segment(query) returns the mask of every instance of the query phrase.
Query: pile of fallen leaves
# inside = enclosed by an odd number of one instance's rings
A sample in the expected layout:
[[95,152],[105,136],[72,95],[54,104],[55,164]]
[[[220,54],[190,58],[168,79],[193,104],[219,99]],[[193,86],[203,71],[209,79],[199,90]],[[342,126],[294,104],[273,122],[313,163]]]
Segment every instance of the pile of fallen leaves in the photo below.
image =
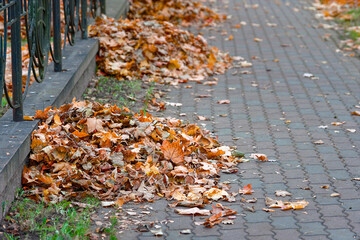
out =
[[352,15],[347,13],[356,7],[360,6],[360,2],[352,0],[316,0],[313,4],[316,9],[321,11],[323,15],[323,17],[329,20],[331,19],[338,18],[344,20],[352,20]]
[[[318,26],[328,29],[342,30],[344,33],[345,40],[340,41],[340,45],[343,51],[347,51],[360,50],[360,20],[358,12],[358,7],[360,6],[360,2],[351,0],[318,0],[313,3],[314,8],[318,11],[315,17],[327,20],[338,20],[330,24],[321,24]],[[329,38],[330,34],[323,35],[324,40],[327,40]],[[348,56],[354,56],[353,53]]]
[[184,27],[188,27],[192,24],[199,24],[202,26],[206,26],[213,25],[217,22],[226,19],[226,15],[220,15],[215,12],[211,9],[207,7],[199,1],[191,0],[130,0],[130,5],[129,12],[127,17],[130,19],[138,19],[151,20],[166,21],[171,22],[174,24],[179,24]]
[[224,53],[214,47],[210,48],[204,38],[200,35],[196,36],[189,32],[181,29],[168,22],[133,20],[115,20],[111,18],[97,18],[95,24],[90,27],[89,35],[93,37],[98,37],[100,42],[100,49],[97,60],[99,68],[104,74],[114,76],[120,79],[141,79],[144,81],[154,81],[162,83],[167,83],[176,84],[180,82],[195,81],[202,81],[211,75],[224,73],[226,69],[230,67],[232,60],[227,53]]
[[194,124],[183,124],[180,120],[172,118],[156,118],[148,114],[136,114],[125,108],[84,101],[74,101],[70,104],[64,105],[58,109],[49,107],[42,111],[37,111],[35,118],[42,120],[38,129],[33,132],[32,137],[30,161],[23,171],[23,188],[27,197],[48,202],[56,202],[66,199],[75,199],[90,195],[105,201],[104,205],[116,205],[121,206],[124,202],[133,201],[137,202],[152,201],[164,197],[170,200],[177,200],[172,206],[202,207],[213,200],[222,200],[234,201],[234,196],[227,191],[230,187],[225,184],[219,184],[215,179],[221,170],[235,170],[239,160],[232,156],[230,147],[222,146],[204,130]]

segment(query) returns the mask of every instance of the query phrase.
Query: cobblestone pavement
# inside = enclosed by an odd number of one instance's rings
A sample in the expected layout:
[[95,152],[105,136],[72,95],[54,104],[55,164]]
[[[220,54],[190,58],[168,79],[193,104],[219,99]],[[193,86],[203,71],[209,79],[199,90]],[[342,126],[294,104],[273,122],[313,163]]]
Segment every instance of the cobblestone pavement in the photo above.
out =
[[[360,239],[360,182],[351,179],[360,177],[360,117],[350,115],[360,100],[360,59],[348,57],[336,51],[337,47],[333,42],[323,42],[322,37],[326,32],[322,29],[314,28],[319,24],[314,18],[314,13],[306,8],[311,5],[307,2],[295,0],[218,0],[212,2],[222,11],[232,16],[231,20],[219,28],[201,30],[209,40],[209,44],[229,52],[234,56],[241,56],[253,63],[253,67],[246,69],[231,69],[225,75],[217,76],[219,83],[215,87],[192,83],[179,86],[170,92],[168,101],[182,103],[182,107],[169,107],[165,114],[179,117],[180,113],[188,114],[183,119],[201,124],[206,124],[206,128],[214,132],[224,144],[234,146],[246,153],[260,152],[266,154],[277,162],[259,162],[254,160],[238,165],[241,171],[237,174],[221,175],[221,181],[229,181],[235,191],[240,187],[250,183],[255,191],[249,198],[256,197],[257,203],[248,205],[255,207],[255,212],[245,211],[238,200],[234,203],[224,203],[239,212],[233,226],[221,224],[210,229],[198,226],[194,222],[204,220],[200,217],[189,217],[176,215],[164,200],[150,205],[154,209],[148,219],[175,221],[161,224],[165,239],[309,239]],[[304,199],[310,202],[304,210],[266,212],[262,211],[266,196],[275,198],[274,190],[285,190],[294,194],[284,200]],[[156,238],[149,232],[125,231],[120,237],[127,239],[143,239]],[[232,102],[227,105],[220,105],[215,101],[228,98]],[[211,121],[197,121],[197,115],[208,117]],[[182,229],[190,229],[192,233],[188,235],[179,234]],[[342,126],[332,126],[331,122],[347,121]],[[303,73],[312,73],[316,78],[305,78]],[[196,98],[202,94],[212,94],[211,98]],[[240,28],[233,27],[242,21],[248,23]],[[239,74],[244,70],[249,70],[254,74]],[[312,142],[322,140],[325,144],[317,145]],[[331,193],[340,193],[340,197],[331,197]],[[345,129],[356,129],[357,133],[351,133]],[[233,34],[234,40],[225,40]],[[253,38],[259,38],[264,41],[256,42]],[[328,125],[327,129],[318,127]],[[328,184],[328,189],[321,187]],[[188,84],[193,88],[186,88]]]

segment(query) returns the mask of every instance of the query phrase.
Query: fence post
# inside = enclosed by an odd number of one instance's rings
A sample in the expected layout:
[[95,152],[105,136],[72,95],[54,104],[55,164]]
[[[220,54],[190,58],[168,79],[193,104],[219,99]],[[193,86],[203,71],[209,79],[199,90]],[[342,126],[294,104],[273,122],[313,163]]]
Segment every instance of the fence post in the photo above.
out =
[[11,20],[16,19],[11,26],[11,47],[12,77],[13,105],[14,103],[13,116],[13,121],[23,121],[23,99],[22,68],[22,64],[21,41],[21,23],[20,19],[21,15],[21,0],[14,0],[15,4],[11,8],[9,12],[10,18]]
[[88,30],[87,15],[88,11],[87,7],[88,5],[87,0],[82,0],[81,3],[81,25],[82,39],[87,39],[88,37]]
[[106,0],[100,0],[100,2],[101,14],[106,14]]
[[61,29],[60,10],[60,0],[53,0],[53,37],[54,57],[54,72],[58,72],[62,71],[62,58],[61,39]]

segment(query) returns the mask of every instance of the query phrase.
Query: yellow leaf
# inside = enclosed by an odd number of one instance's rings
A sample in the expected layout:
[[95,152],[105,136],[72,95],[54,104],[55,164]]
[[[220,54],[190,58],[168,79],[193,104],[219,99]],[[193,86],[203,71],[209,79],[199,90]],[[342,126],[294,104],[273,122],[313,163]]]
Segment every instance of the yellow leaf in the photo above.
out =
[[215,56],[214,53],[211,53],[209,56],[208,60],[209,64],[208,65],[211,70],[213,70],[214,66],[217,61]]
[[61,125],[62,123],[59,116],[57,114],[55,115],[54,116],[54,123],[57,125]]
[[169,61],[168,68],[170,70],[179,69],[181,66],[178,60],[174,59],[173,59]]
[[23,116],[23,120],[26,121],[34,121],[34,117],[32,116]]

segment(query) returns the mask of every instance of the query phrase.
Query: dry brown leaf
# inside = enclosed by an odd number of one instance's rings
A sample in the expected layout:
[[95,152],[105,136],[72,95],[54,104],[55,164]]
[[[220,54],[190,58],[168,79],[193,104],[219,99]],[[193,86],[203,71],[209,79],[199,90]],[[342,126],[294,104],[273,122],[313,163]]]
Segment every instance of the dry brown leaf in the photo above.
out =
[[252,194],[254,192],[251,187],[251,184],[249,184],[245,186],[244,185],[243,189],[239,189],[238,193],[239,191],[239,193],[244,195],[248,194]]
[[188,209],[175,209],[175,212],[181,215],[194,215],[209,216],[211,214],[210,211],[211,210],[204,209],[200,209],[196,207]]
[[162,151],[164,155],[165,159],[170,160],[174,163],[178,165],[184,162],[184,153],[181,146],[180,145],[180,140],[176,141],[177,142],[170,143],[169,141],[165,140],[162,145],[161,148]]
[[229,104],[230,102],[230,100],[226,100],[228,99],[224,100],[220,100],[216,102],[219,104]]
[[331,124],[335,126],[338,126],[342,125],[346,123],[347,122],[344,121],[340,122],[332,122]]
[[262,161],[269,161],[267,156],[265,154],[257,153],[252,153],[249,157],[249,158],[256,159]]
[[317,140],[317,141],[312,142],[317,145],[323,145],[324,143],[325,142],[321,140]]
[[280,197],[291,196],[292,194],[286,191],[282,190],[276,190],[275,193],[275,195]]
[[360,111],[354,111],[350,113],[353,115],[360,116]]
[[266,208],[262,208],[263,211],[268,212],[275,212],[275,210]]

